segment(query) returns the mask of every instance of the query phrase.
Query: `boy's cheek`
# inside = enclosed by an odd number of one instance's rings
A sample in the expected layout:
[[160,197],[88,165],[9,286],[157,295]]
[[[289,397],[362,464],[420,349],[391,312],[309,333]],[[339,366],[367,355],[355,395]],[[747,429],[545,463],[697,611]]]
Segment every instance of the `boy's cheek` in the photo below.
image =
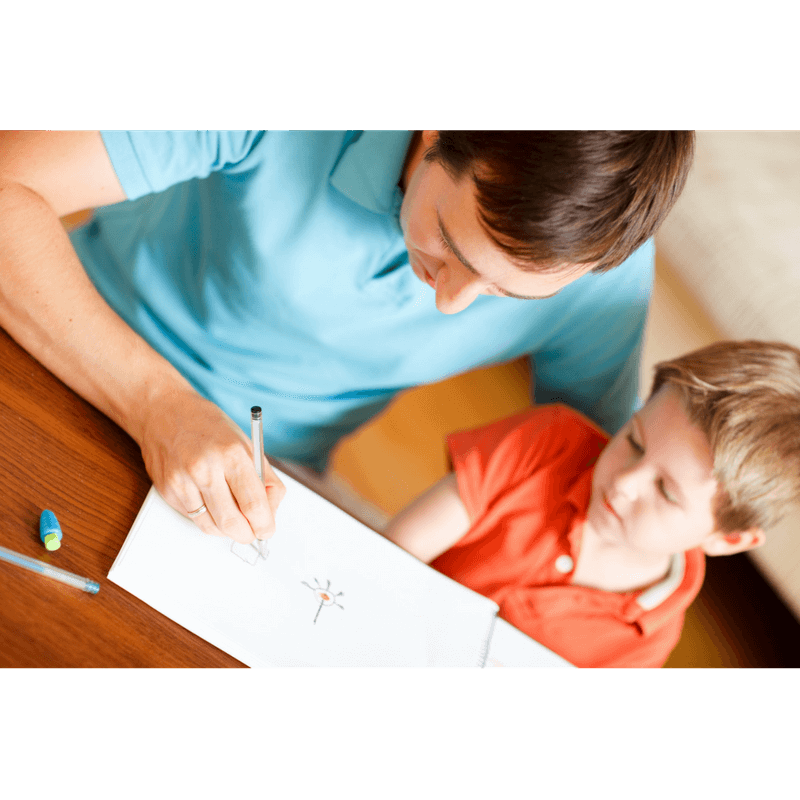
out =
[[613,473],[615,464],[618,459],[616,450],[613,439],[609,444],[599,455],[595,464],[593,485],[605,484],[609,476]]
[[609,495],[614,495],[615,476],[620,472],[620,466],[616,461],[609,458],[603,459],[602,454],[596,465],[593,476],[592,485],[591,500],[601,503],[603,499],[601,495],[605,493]]

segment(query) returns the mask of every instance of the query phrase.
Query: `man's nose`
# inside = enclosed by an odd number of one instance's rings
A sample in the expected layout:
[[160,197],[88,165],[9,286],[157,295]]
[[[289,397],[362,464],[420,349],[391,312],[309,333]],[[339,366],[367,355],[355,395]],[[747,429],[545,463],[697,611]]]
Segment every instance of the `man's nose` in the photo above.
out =
[[467,308],[477,297],[483,289],[483,284],[479,278],[470,274],[460,275],[446,265],[440,268],[436,277],[436,306],[439,311],[446,314],[455,314]]

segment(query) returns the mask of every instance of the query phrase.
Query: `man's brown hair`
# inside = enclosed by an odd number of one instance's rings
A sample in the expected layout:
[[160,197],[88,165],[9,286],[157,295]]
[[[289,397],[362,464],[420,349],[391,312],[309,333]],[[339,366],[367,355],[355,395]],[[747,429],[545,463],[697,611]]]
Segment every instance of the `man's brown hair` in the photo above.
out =
[[598,263],[593,272],[603,272],[622,263],[656,231],[683,189],[694,155],[694,131],[440,131],[437,140],[425,154],[425,160],[439,162],[456,182],[468,173],[475,183],[480,219],[489,237],[523,269],[549,272],[580,264]]
[[675,386],[681,393],[688,418],[705,433],[710,443],[714,461],[714,474],[720,486],[713,508],[718,529],[726,533],[757,527],[765,529],[775,524],[790,504],[800,498],[800,350],[785,343],[745,340],[741,341],[721,341],[678,358],[656,364],[652,394],[666,384]]

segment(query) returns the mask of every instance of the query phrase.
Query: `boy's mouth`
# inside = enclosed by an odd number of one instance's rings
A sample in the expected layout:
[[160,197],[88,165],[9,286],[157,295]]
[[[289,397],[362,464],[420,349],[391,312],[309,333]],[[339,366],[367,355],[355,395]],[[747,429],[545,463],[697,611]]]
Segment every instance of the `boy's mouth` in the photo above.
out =
[[604,492],[602,495],[602,504],[607,511],[614,516],[617,520],[621,522],[621,519],[619,515],[611,505],[608,501]]

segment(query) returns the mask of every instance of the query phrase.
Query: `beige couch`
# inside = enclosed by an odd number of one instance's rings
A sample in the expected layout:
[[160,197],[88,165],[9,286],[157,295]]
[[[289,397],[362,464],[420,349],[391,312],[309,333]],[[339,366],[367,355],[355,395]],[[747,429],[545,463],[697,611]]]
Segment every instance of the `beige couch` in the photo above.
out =
[[[696,161],[681,197],[657,236],[657,277],[643,360],[642,383],[647,390],[654,362],[722,338],[753,338],[782,340],[800,347],[800,132],[698,132]],[[772,532],[764,546],[750,553],[752,560],[795,615],[800,619],[800,506]]]

